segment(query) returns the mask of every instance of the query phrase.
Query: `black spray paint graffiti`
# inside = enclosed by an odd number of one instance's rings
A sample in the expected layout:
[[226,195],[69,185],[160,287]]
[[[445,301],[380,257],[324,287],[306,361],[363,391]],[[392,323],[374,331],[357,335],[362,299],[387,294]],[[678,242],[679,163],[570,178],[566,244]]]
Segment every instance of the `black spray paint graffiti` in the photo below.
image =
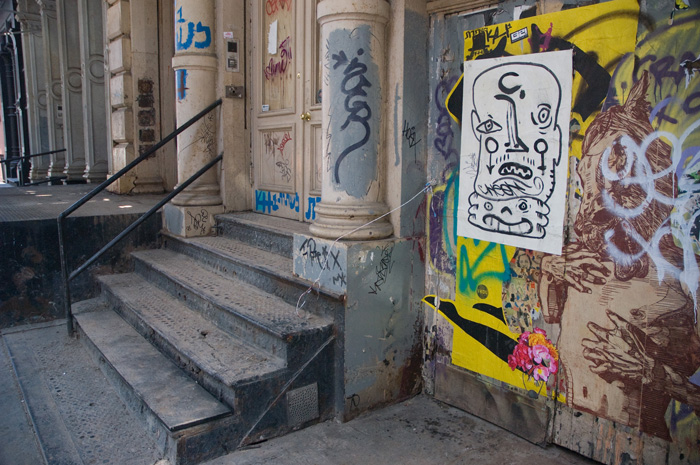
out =
[[290,182],[292,177],[292,171],[289,165],[291,163],[287,160],[283,159],[276,162],[276,166],[279,168],[281,177],[287,182]]
[[[539,64],[514,63],[498,65],[487,69],[475,78],[472,91],[473,109],[471,113],[471,124],[474,135],[479,142],[479,161],[473,191],[469,198],[469,222],[480,229],[516,236],[535,238],[545,238],[550,209],[547,203],[554,190],[556,169],[561,158],[562,132],[557,118],[562,96],[560,81],[548,68]],[[545,93],[537,91],[543,88],[550,90]]]
[[328,246],[324,245],[319,246],[313,238],[309,238],[304,241],[299,249],[302,256],[312,263],[312,265],[317,266],[322,270],[332,271],[337,270],[337,273],[331,278],[334,285],[346,286],[347,279],[340,261],[340,251],[329,250]]
[[341,127],[341,131],[346,129],[350,123],[359,123],[365,130],[364,136],[358,141],[346,147],[340,154],[335,162],[334,173],[335,183],[340,184],[339,167],[344,158],[352,152],[361,148],[368,142],[371,132],[369,121],[372,116],[371,106],[362,98],[367,97],[366,87],[373,87],[366,76],[367,65],[359,61],[359,57],[364,56],[364,49],[360,48],[357,52],[357,56],[349,61],[344,51],[340,51],[339,54],[333,54],[331,58],[335,61],[332,69],[336,69],[341,66],[345,66],[343,71],[344,77],[341,83],[341,92],[345,95],[344,108],[349,114]]
[[196,231],[202,234],[206,234],[206,231],[209,220],[209,215],[207,210],[202,209],[200,213],[196,215],[192,215],[192,213],[188,211],[187,213],[188,219],[188,223],[186,227],[186,231]]
[[409,147],[412,148],[422,141],[420,139],[416,140],[417,136],[415,126],[409,126],[408,121],[404,121],[404,125],[403,129],[402,134],[409,143]]
[[394,246],[387,246],[382,249],[381,254],[380,263],[375,267],[376,275],[376,279],[373,285],[370,285],[370,289],[369,294],[376,294],[380,291],[382,286],[386,283],[387,278],[393,267],[394,262],[391,260],[393,252]]
[[[600,108],[608,92],[611,76],[602,64],[598,62],[598,56],[594,53],[587,53],[572,43],[567,36],[562,38],[552,34],[552,27],[546,32],[541,32],[536,24],[530,24],[531,36],[528,40],[533,53],[561,50],[573,50],[573,68],[582,78],[579,89],[575,92],[576,98],[572,108],[572,113],[578,113],[584,121]],[[466,59],[485,59],[512,56],[504,50],[508,42],[508,37],[504,37],[496,30],[494,34],[486,37],[490,40],[479,41],[474,36],[473,54]],[[447,107],[458,119],[462,113],[463,86],[461,80],[447,103]],[[616,95],[607,95],[609,101],[615,102]]]

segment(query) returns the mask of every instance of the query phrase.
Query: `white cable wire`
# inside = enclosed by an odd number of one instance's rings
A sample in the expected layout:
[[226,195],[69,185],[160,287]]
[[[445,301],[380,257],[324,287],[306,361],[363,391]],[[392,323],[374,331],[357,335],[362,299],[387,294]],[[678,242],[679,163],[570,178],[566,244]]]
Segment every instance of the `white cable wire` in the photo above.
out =
[[382,215],[360,226],[353,230],[342,235],[335,239],[328,251],[318,276],[307,290],[300,295],[296,305],[295,311],[297,316],[301,317],[300,311],[306,303],[305,299],[302,303],[302,299],[312,291],[316,285],[320,292],[320,280],[326,268],[331,253],[338,241],[385,217],[402,208],[414,200],[422,194],[429,191],[432,192],[433,184],[428,182],[421,190],[408,200],[402,204]]

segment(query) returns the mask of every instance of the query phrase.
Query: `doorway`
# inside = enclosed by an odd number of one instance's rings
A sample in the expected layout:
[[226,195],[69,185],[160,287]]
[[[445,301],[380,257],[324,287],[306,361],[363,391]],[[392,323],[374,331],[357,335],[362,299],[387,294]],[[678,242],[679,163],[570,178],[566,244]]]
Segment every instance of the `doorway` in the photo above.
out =
[[252,3],[253,43],[252,50],[253,58],[252,135],[253,187],[254,210],[266,214],[307,222],[315,220],[315,206],[321,199],[322,150],[321,107],[321,73],[319,34],[320,30],[316,20],[316,0],[266,0]]

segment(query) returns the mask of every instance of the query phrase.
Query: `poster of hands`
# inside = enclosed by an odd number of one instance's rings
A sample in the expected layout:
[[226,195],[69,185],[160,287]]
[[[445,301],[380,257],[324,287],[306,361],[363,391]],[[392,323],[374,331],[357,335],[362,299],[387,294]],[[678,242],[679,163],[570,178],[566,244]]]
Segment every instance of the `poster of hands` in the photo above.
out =
[[572,90],[572,51],[566,50],[518,56],[467,61],[464,66],[464,80],[458,221],[458,235],[465,237],[561,255],[565,212],[568,163],[569,127]]

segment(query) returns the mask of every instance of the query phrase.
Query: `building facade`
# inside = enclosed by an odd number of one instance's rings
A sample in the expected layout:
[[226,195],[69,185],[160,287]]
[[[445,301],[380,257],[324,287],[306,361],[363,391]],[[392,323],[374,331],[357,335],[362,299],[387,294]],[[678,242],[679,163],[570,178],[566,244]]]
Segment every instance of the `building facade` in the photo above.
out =
[[541,444],[555,443],[605,463],[696,463],[700,458],[700,332],[698,317],[700,202],[700,5],[697,0],[591,2],[587,1],[327,0],[141,0],[22,0],[25,55],[31,149],[68,149],[32,166],[32,177],[62,172],[66,179],[93,182],[117,171],[220,97],[223,103],[110,188],[121,194],[170,191],[222,152],[224,160],[164,209],[166,229],[180,236],[211,234],[216,214],[243,210],[310,223],[310,234],[294,237],[294,273],[323,289],[345,296],[336,414],[344,419],[423,391]]

